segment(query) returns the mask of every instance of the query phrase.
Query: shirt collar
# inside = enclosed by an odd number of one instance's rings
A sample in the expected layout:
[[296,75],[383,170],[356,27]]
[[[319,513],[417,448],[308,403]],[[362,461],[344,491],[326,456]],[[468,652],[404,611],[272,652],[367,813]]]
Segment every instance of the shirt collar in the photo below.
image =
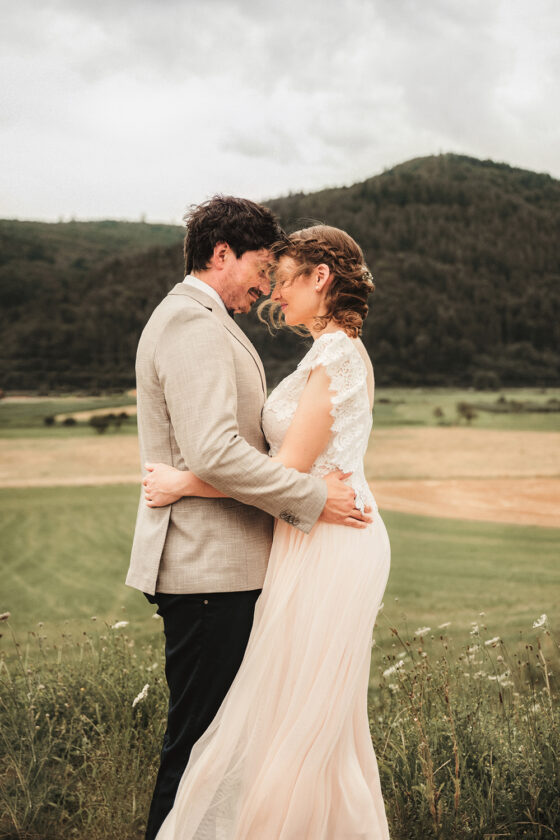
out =
[[207,283],[192,275],[187,275],[182,282],[186,285],[204,292],[206,294],[212,298],[222,307],[225,312],[228,312],[227,307],[217,291]]

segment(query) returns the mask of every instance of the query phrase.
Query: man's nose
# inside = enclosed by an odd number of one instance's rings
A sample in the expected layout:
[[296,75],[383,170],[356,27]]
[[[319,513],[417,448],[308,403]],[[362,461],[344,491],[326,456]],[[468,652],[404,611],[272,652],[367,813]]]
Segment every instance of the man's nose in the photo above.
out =
[[270,277],[266,276],[261,279],[259,287],[261,291],[262,291],[264,295],[269,295],[271,288]]

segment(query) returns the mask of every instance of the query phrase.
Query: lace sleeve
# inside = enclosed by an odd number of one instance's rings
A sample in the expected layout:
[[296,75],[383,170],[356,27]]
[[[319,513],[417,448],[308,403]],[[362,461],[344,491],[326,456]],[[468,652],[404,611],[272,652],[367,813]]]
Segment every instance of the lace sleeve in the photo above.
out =
[[318,366],[323,366],[328,376],[331,395],[331,413],[333,420],[329,445],[314,463],[311,472],[324,476],[336,468],[352,475],[348,482],[356,491],[356,506],[363,511],[366,504],[372,504],[372,497],[363,472],[363,459],[367,446],[372,420],[367,387],[367,370],[363,358],[352,340],[342,331],[321,335],[299,365],[306,374]]
[[367,385],[367,372],[363,360],[350,339],[343,331],[325,334],[317,340],[301,364],[302,368],[311,370],[319,366],[324,367],[330,380],[331,397],[333,408],[331,413],[336,417],[339,408],[353,400]]

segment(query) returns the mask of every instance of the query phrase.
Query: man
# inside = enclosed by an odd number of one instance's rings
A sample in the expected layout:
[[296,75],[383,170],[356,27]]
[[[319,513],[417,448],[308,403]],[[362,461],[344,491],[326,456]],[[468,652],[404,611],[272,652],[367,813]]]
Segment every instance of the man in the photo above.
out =
[[168,722],[145,838],[153,840],[172,804],[192,746],[214,717],[241,663],[252,625],[254,606],[264,579],[272,537],[273,517],[279,517],[308,533],[319,517],[331,522],[358,525],[364,517],[354,507],[354,492],[337,478],[319,479],[270,461],[261,426],[261,413],[266,395],[265,375],[257,352],[231,316],[231,312],[247,312],[257,299],[270,291],[268,275],[269,248],[282,234],[273,213],[258,204],[239,198],[217,197],[189,212],[185,242],[186,276],[155,309],[141,336],[137,354],[138,430],[142,464],[160,462],[191,471],[227,495],[225,499],[184,498],[167,507],[149,508],[141,497],[127,583],[143,591],[164,619],[166,676],[170,692]]

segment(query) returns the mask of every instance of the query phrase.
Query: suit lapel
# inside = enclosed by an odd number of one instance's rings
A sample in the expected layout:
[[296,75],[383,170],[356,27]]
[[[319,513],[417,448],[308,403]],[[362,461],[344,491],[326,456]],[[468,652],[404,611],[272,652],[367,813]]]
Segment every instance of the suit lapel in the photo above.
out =
[[211,296],[196,288],[187,286],[186,284],[178,283],[168,294],[182,294],[195,300],[211,311],[217,316],[223,325],[244,347],[250,354],[258,369],[264,394],[266,397],[266,377],[263,365],[256,349],[243,331],[221,306]]

